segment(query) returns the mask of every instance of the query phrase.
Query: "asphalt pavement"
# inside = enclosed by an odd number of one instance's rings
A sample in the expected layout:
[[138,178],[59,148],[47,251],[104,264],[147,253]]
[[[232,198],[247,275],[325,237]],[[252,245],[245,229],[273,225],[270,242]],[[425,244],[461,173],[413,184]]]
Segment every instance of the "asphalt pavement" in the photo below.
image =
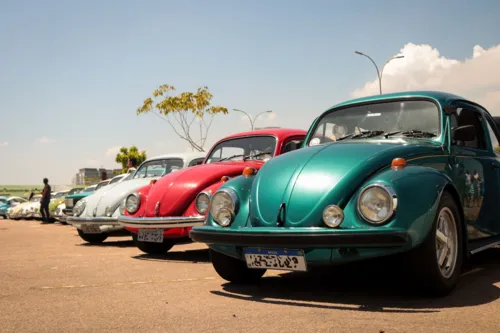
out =
[[423,298],[410,288],[392,260],[383,260],[300,273],[268,271],[260,284],[255,286],[238,286],[230,284],[218,277],[209,261],[207,247],[197,243],[176,246],[164,256],[152,256],[144,254],[135,247],[130,237],[114,237],[97,246],[84,243],[72,226],[56,224],[43,225],[35,221],[0,220],[0,332],[288,332],[361,332],[365,333],[426,332],[500,332],[500,249],[492,249],[477,256],[464,272],[457,290],[450,296],[439,299]]

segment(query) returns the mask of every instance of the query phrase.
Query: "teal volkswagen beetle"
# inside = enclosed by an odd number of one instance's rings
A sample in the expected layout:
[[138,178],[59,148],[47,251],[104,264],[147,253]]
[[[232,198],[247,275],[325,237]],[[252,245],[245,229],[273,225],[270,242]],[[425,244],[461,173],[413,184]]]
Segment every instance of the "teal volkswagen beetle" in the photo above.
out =
[[455,288],[464,262],[469,256],[500,242],[500,154],[496,149],[499,145],[500,133],[493,118],[485,108],[461,97],[446,93],[418,91],[374,96],[353,100],[336,105],[319,116],[310,127],[302,148],[269,160],[258,172],[247,167],[242,176],[229,180],[211,197],[207,219],[204,226],[194,227],[190,234],[192,240],[209,244],[212,265],[222,278],[237,283],[258,281],[268,268],[303,272],[315,265],[335,264],[401,253],[409,257],[404,261],[424,291],[436,296],[445,296]]

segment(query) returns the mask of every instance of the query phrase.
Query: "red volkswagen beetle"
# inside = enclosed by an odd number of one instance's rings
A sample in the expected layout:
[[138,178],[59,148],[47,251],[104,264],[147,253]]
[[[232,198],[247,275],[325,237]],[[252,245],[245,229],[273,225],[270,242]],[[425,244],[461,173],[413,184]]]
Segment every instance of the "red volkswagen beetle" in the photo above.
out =
[[168,174],[128,196],[122,204],[122,214],[118,220],[127,230],[131,231],[137,247],[145,253],[154,254],[164,253],[171,249],[176,243],[190,241],[189,236],[190,229],[195,226],[203,225],[211,196],[221,185],[231,177],[242,175],[242,173],[254,173],[267,161],[275,156],[300,148],[307,132],[303,130],[278,128],[272,128],[240,133],[229,136],[219,141],[211,148],[202,164]]

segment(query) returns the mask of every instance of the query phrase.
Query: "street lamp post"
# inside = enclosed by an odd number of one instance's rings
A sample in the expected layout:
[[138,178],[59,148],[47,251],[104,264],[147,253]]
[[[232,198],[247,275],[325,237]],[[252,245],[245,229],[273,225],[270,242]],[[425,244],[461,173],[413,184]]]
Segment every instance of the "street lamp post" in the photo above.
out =
[[261,112],[254,116],[253,120],[252,117],[245,111],[237,109],[233,109],[233,111],[241,112],[245,114],[248,118],[250,121],[251,125],[251,129],[254,130],[254,124],[256,119],[261,115],[267,113],[271,113],[274,111],[269,110]]
[[404,55],[397,55],[392,57],[384,63],[384,64],[381,71],[379,73],[379,70],[374,60],[369,56],[361,52],[357,51],[355,51],[355,55],[356,54],[367,57],[373,64],[375,67],[377,71],[377,74],[379,82],[379,91],[381,95],[382,93],[382,79],[383,71],[386,65],[391,61],[395,59],[405,58],[404,57]]

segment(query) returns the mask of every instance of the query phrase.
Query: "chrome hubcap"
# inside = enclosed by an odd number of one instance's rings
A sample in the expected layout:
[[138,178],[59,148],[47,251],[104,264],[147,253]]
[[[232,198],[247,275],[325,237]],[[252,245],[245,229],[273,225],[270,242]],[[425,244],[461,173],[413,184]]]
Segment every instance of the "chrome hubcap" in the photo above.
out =
[[450,209],[445,207],[440,210],[437,222],[436,239],[436,253],[438,266],[441,274],[444,278],[450,278],[454,272],[457,259],[458,247],[458,241],[456,221]]

